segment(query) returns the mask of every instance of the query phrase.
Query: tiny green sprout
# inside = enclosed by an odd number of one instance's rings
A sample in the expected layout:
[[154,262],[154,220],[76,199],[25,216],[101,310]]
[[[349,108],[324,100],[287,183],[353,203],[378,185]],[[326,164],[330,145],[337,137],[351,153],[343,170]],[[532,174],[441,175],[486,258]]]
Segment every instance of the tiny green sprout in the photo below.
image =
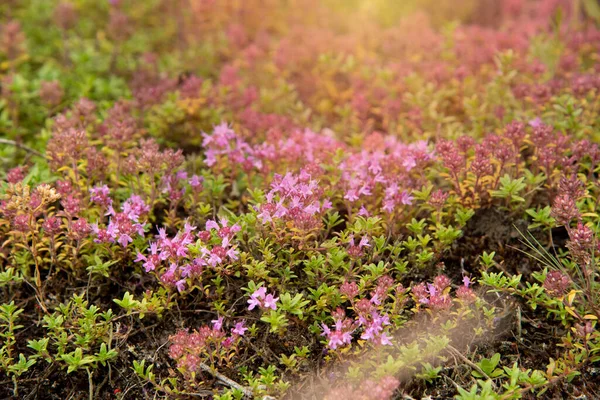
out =
[[467,223],[475,214],[475,210],[471,208],[468,208],[461,206],[457,209],[455,217],[455,221],[459,227],[464,227]]
[[455,397],[456,400],[493,400],[498,399],[498,395],[495,393],[492,380],[490,379],[485,381],[479,380],[471,386],[469,392],[461,387],[457,387],[458,393]]
[[266,368],[262,367],[259,367],[258,371],[260,378],[259,376],[259,381],[264,385],[268,387],[274,384],[277,378],[276,375],[276,368],[274,365],[270,365]]
[[343,218],[340,215],[336,210],[335,212],[331,212],[326,214],[324,218],[325,224],[327,231],[329,231],[336,227],[344,222]]
[[386,246],[387,239],[385,236],[381,235],[382,236],[372,237],[373,241],[375,253],[380,253],[383,251],[385,244]]
[[378,217],[371,217],[366,218],[359,216],[349,231],[356,234],[365,233],[370,236],[374,236],[378,234],[381,228],[382,218]]
[[479,283],[484,285],[491,286],[495,291],[499,291],[509,289],[516,289],[520,283],[522,275],[517,275],[509,278],[505,276],[503,272],[497,273],[489,273],[483,270],[481,279],[479,279]]
[[33,366],[37,361],[33,358],[28,359],[20,352],[18,362],[8,367],[8,371],[18,377],[29,370],[29,368]]
[[499,353],[495,353],[491,358],[484,358],[476,364],[480,369],[482,371],[473,370],[471,373],[474,377],[479,378],[483,378],[487,377],[492,378],[496,378],[505,375],[505,372],[501,369],[497,367],[500,361],[501,356]]
[[407,229],[411,231],[413,234],[417,235],[421,234],[424,230],[426,226],[427,221],[424,219],[416,220],[418,219],[413,218],[410,223],[406,224]]
[[127,291],[124,295],[122,300],[116,299],[113,300],[115,303],[126,310],[129,315],[140,303],[138,302],[140,301],[135,300],[133,296],[128,292]]
[[433,367],[429,362],[425,362],[421,364],[422,368],[420,372],[416,375],[417,378],[422,379],[431,384],[435,379],[439,378],[439,374],[443,368],[441,366]]
[[526,185],[524,182],[524,177],[517,179],[513,179],[507,174],[499,179],[500,185],[500,189],[492,191],[492,197],[502,198],[507,200],[507,205],[510,205],[514,203],[520,203],[525,202],[525,199],[519,195],[526,187]]
[[385,264],[382,260],[377,264],[371,263],[365,267],[370,273],[372,278],[375,279],[385,274],[387,267],[386,262]]
[[94,264],[90,264],[87,268],[87,271],[92,275],[99,275],[108,278],[110,271],[110,267],[118,262],[117,260],[103,262],[98,255],[94,255],[93,257]]
[[430,196],[433,189],[433,185],[429,184],[430,185],[424,186],[419,190],[413,190],[412,194],[416,200],[419,200],[425,202]]
[[416,258],[416,262],[418,266],[423,267],[433,260],[435,256],[434,252],[428,249],[423,250],[417,254]]
[[48,349],[49,339],[50,338],[46,337],[38,340],[28,340],[28,347],[34,350],[35,352],[34,356],[44,358],[48,363],[52,362],[52,358],[50,355]]
[[424,248],[428,246],[432,239],[430,235],[426,234],[427,235],[422,235],[420,234],[416,236],[419,241],[420,246]]
[[537,210],[531,209],[526,210],[526,213],[532,218],[533,222],[527,226],[529,230],[541,227],[545,230],[549,230],[555,226],[555,219],[551,215],[551,206],[546,206]]
[[437,224],[434,233],[434,237],[444,246],[448,246],[458,239],[462,234],[462,230],[455,228],[452,225],[446,226],[439,224]]
[[114,358],[118,355],[117,351],[113,349],[109,349],[106,343],[101,343],[100,350],[95,356],[96,356],[96,360],[102,364],[103,366],[106,365],[106,362]]
[[132,369],[139,377],[147,381],[153,381],[154,379],[154,374],[152,371],[155,365],[151,364],[146,367],[145,366],[145,360],[140,361],[134,360]]
[[298,364],[297,356],[295,354],[291,354],[290,356],[283,354],[280,357],[280,362],[288,369],[292,370],[296,368]]
[[495,252],[493,251],[489,253],[485,251],[480,255],[480,262],[481,264],[486,270],[490,268],[495,265],[494,256],[495,258]]
[[286,293],[281,294],[280,298],[281,308],[289,313],[297,316],[301,319],[303,318],[304,308],[309,304],[309,300],[303,300],[303,293],[298,293],[292,298],[291,294],[286,292]]
[[67,373],[71,373],[88,364],[92,364],[96,361],[95,357],[89,355],[83,356],[83,352],[82,348],[78,347],[72,352],[65,354],[61,354],[60,357],[68,366]]
[[413,252],[419,247],[420,243],[419,241],[411,236],[409,236],[406,240],[402,242],[402,246],[405,248],[411,253]]
[[288,320],[286,316],[279,310],[270,310],[269,314],[263,315],[260,320],[269,324],[270,326],[270,332],[276,333],[280,333],[286,328],[288,324]]
[[10,267],[5,270],[1,272],[0,273],[0,287],[7,286],[5,285],[15,284],[19,283],[23,281],[23,277],[20,273],[15,271],[15,268],[11,267]]
[[296,346],[295,345],[294,350],[295,354],[300,358],[307,358],[310,353],[308,346],[304,346],[300,348]]

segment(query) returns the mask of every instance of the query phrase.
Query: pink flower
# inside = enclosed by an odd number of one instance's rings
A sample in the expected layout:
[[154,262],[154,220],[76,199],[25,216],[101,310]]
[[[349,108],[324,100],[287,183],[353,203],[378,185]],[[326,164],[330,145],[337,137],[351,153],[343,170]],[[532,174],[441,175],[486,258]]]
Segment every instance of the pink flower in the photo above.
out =
[[122,247],[126,247],[128,243],[134,242],[133,241],[133,240],[129,235],[125,234],[119,236],[118,242]]
[[124,202],[121,208],[123,212],[127,217],[133,221],[137,222],[140,216],[149,212],[151,208],[144,202],[140,196],[136,195],[132,195],[129,199]]
[[219,230],[219,225],[213,220],[208,220],[206,223],[206,230],[209,231],[213,229]]
[[347,318],[343,317],[339,318],[336,318],[335,330],[332,331],[328,326],[322,323],[321,326],[324,332],[320,335],[328,337],[328,347],[331,349],[335,349],[340,346],[346,345],[351,343],[352,339],[352,334],[355,329],[355,325]]
[[249,306],[248,308],[249,310],[253,310],[256,306],[261,306],[262,302],[262,300],[264,297],[266,293],[266,288],[262,287],[258,289],[253,293],[248,301]]
[[210,321],[213,325],[213,330],[217,331],[221,331],[223,323],[223,317],[219,317],[215,320]]
[[177,289],[180,293],[185,290],[185,286],[186,282],[185,279],[180,279],[182,280],[178,280],[175,285]]
[[202,184],[203,178],[196,175],[194,175],[189,179],[189,183],[192,187],[193,188],[199,188]]
[[249,306],[248,309],[251,310],[258,306],[263,309],[271,309],[276,310],[276,302],[280,299],[277,297],[275,297],[271,294],[266,294],[266,287],[260,287],[251,295],[248,301]]
[[359,213],[358,211],[357,215],[367,217],[369,217],[369,213],[367,209],[366,209],[363,204],[359,210]]
[[367,236],[363,236],[361,239],[361,240],[358,245],[358,247],[362,248],[363,247],[371,247],[369,243],[369,240]]
[[531,127],[536,128],[537,128],[543,125],[541,118],[537,117],[534,119],[529,121],[528,123]]
[[231,332],[236,335],[243,336],[248,329],[248,328],[245,327],[245,321],[242,321],[235,324],[234,328],[232,328]]
[[102,206],[106,207],[110,207],[112,204],[112,199],[108,196],[110,196],[110,190],[106,184],[102,186],[97,186],[90,189],[90,201],[94,202]]
[[274,297],[272,294],[268,294],[265,298],[264,300],[263,307],[266,308],[271,308],[272,310],[276,310],[277,306],[276,307],[276,303],[279,299],[278,297]]
[[552,295],[558,297],[564,295],[568,291],[571,281],[569,277],[559,271],[549,271],[542,286]]
[[467,289],[470,286],[471,282],[470,278],[468,276],[464,276],[463,279],[463,284]]
[[390,337],[388,337],[386,333],[382,333],[379,337],[379,344],[382,345],[392,345],[392,342],[390,341]]

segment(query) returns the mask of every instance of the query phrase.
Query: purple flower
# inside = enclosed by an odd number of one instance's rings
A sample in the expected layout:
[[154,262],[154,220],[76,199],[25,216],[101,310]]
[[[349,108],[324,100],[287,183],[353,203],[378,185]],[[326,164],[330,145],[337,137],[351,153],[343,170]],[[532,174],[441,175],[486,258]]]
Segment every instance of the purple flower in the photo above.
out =
[[189,184],[194,188],[199,188],[202,184],[203,178],[198,176],[199,175],[193,175],[189,180]]
[[528,123],[532,128],[536,128],[541,126],[543,125],[543,121],[538,117],[536,117],[535,119],[529,121]]
[[119,236],[118,242],[121,246],[126,247],[128,243],[134,242],[133,241],[133,240],[129,235],[125,234]]
[[382,333],[379,338],[379,344],[384,345],[392,345],[392,344],[389,337],[388,337],[386,333]]
[[97,186],[90,189],[90,201],[98,204],[108,208],[112,205],[112,199],[108,196],[110,196],[110,190],[106,184],[102,186]]
[[360,209],[357,215],[367,217],[369,217],[369,213],[367,209],[366,209],[363,204]]
[[249,306],[248,309],[251,310],[258,306],[263,309],[271,309],[276,310],[276,302],[280,299],[277,297],[275,297],[271,294],[266,294],[266,287],[260,287],[251,295],[248,301]]
[[215,320],[210,321],[213,325],[213,329],[216,331],[221,331],[223,323],[223,317],[219,317]]
[[369,240],[367,236],[363,236],[361,239],[361,240],[358,245],[360,248],[365,247],[371,247],[369,243]]
[[185,290],[185,279],[181,279],[176,282],[176,286],[179,293],[180,291],[180,293]]
[[269,294],[265,297],[263,307],[266,308],[270,308],[274,310],[277,308],[276,303],[277,302],[279,298],[277,297],[275,297],[271,294]]
[[206,230],[209,231],[213,229],[219,230],[219,225],[213,220],[208,220],[206,223]]
[[136,195],[132,195],[122,206],[123,213],[127,215],[131,220],[137,222],[140,216],[150,211],[150,207],[144,202],[140,196]]
[[351,343],[352,337],[352,333],[354,329],[352,325],[348,319],[337,319],[335,326],[335,330],[332,331],[329,327],[324,324],[321,324],[323,331],[322,336],[326,336],[329,339],[328,346],[331,349],[335,349],[340,346]]
[[248,328],[245,327],[245,321],[242,321],[235,324],[234,328],[232,328],[231,332],[234,334],[241,336],[243,336],[248,329]]
[[471,283],[471,281],[469,277],[468,276],[464,276],[463,279],[463,285],[468,288]]
[[430,283],[427,283],[427,287],[430,297],[434,297],[438,294],[438,290],[436,286]]
[[185,171],[178,171],[176,174],[176,179],[181,180],[187,180],[188,176],[187,172]]
[[261,306],[262,304],[262,300],[264,297],[266,293],[266,288],[264,287],[260,287],[253,293],[248,301],[249,306],[248,308],[249,310],[253,310],[256,306]]
[[261,301],[258,299],[254,297],[251,297],[248,301],[249,306],[248,309],[249,310],[253,310],[256,306],[260,306],[261,305]]

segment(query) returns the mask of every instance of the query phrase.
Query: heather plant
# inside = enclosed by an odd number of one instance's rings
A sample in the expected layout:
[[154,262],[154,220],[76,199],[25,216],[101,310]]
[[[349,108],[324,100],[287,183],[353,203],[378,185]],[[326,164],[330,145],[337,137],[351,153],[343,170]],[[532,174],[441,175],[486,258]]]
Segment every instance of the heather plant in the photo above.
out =
[[0,313],[0,393],[7,398],[57,396],[135,398],[320,398],[379,399],[431,397],[470,399],[566,398],[570,394],[594,397],[600,389],[593,378],[598,364],[598,180],[598,10],[592,1],[547,0],[438,2],[316,1],[285,2],[25,0],[0,4],[0,289],[4,298]]

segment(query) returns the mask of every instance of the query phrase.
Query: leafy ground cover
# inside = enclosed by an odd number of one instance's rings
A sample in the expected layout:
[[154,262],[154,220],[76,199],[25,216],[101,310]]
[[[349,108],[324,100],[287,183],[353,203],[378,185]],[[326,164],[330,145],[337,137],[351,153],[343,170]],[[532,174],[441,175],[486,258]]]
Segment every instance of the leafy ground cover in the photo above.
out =
[[594,1],[530,0],[475,1],[209,0],[4,0],[0,12],[0,397],[24,399],[149,399],[153,398],[274,399],[443,399],[600,398],[600,340],[597,323],[600,314],[599,217],[600,6]]

